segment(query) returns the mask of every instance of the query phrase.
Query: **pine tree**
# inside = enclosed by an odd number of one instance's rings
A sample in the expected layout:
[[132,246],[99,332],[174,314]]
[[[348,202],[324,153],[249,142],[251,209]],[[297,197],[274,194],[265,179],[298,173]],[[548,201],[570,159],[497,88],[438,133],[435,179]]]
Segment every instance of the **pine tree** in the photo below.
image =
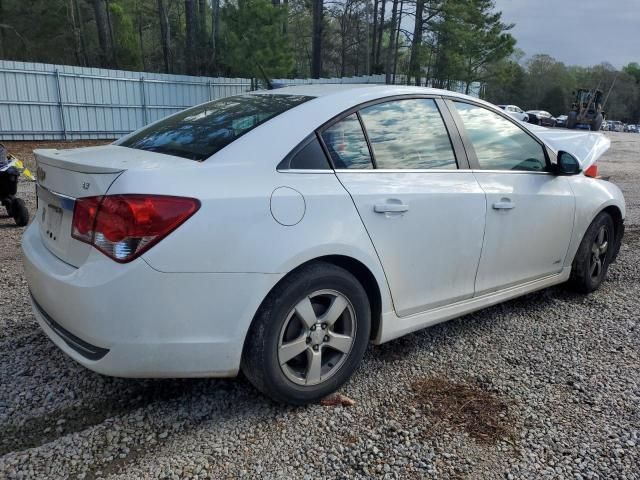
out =
[[229,74],[235,76],[250,76],[261,79],[263,70],[269,78],[287,76],[293,68],[293,60],[291,55],[287,36],[283,34],[281,26],[287,14],[283,6],[274,7],[269,0],[238,0],[237,5],[233,3],[226,3],[222,9],[222,20],[225,26],[224,32],[222,54],[224,67]]

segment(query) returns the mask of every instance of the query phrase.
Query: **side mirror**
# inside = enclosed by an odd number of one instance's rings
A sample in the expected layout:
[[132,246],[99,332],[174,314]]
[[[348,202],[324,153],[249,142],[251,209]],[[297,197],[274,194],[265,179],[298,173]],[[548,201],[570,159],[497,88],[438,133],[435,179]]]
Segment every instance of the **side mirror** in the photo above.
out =
[[571,154],[565,151],[559,151],[557,157],[557,173],[561,175],[574,175],[580,173],[581,170],[579,161]]

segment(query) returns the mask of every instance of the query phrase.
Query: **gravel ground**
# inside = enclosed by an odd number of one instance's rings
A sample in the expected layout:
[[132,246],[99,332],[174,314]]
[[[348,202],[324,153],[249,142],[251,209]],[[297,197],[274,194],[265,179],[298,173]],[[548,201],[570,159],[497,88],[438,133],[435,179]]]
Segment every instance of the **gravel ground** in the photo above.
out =
[[[586,297],[557,286],[370,349],[359,372],[340,392],[356,402],[353,406],[312,406],[301,408],[278,406],[256,393],[244,379],[139,381],[104,377],[84,369],[62,354],[39,330],[30,311],[19,251],[21,233],[8,218],[0,218],[0,397],[0,478],[336,478],[355,477],[472,479],[503,478],[640,479],[640,220],[640,135],[609,133],[614,146],[600,162],[601,172],[623,188],[628,203],[627,232],[618,262],[610,270],[609,279],[598,292]],[[21,184],[21,193],[34,210],[33,184]]]

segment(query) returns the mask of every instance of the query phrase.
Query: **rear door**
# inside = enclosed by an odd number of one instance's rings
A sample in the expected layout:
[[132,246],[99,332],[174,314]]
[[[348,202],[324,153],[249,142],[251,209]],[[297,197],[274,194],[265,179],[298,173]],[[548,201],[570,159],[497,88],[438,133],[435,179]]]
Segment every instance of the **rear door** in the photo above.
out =
[[322,138],[330,155],[338,177],[350,194],[378,253],[388,281],[397,315],[404,316],[472,297],[474,292],[474,279],[481,252],[485,212],[485,196],[474,176],[467,167],[459,137],[454,148],[436,100],[432,98],[403,98],[370,105],[346,116],[322,131]]
[[487,198],[486,228],[482,253],[475,284],[476,296],[560,272],[563,266],[573,228],[575,201],[567,178],[549,173],[549,160],[544,146],[512,120],[482,106],[464,102],[456,101],[447,103],[453,115],[459,123],[473,172]]

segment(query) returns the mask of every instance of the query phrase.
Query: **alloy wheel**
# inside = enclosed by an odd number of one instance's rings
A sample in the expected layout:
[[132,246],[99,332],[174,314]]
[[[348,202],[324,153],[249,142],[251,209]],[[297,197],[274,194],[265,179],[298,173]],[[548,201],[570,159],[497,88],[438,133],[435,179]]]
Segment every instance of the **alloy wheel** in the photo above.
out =
[[344,363],[353,347],[356,333],[356,320],[355,311],[349,300],[342,294],[334,290],[318,290],[301,299],[288,314],[280,333],[277,355],[281,369],[287,378],[298,385],[316,385],[325,381],[334,375]]
[[589,270],[590,277],[596,279],[601,275],[605,265],[609,242],[609,232],[604,224],[599,230],[596,236],[591,249],[591,256]]

